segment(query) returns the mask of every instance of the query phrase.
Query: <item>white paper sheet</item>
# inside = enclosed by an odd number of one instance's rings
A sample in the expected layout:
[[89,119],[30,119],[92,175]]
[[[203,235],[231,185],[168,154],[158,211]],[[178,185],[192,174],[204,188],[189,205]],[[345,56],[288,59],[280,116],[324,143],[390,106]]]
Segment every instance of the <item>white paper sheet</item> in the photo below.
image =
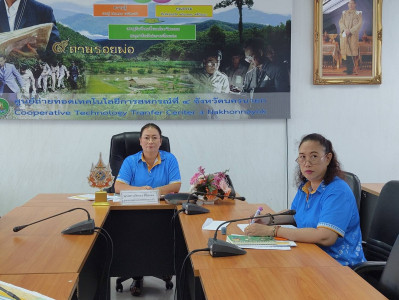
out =
[[284,251],[291,250],[291,247],[289,246],[282,246],[264,245],[241,245],[238,247],[243,248],[250,249],[267,250],[282,250]]
[[[202,229],[205,230],[216,230],[219,225],[225,222],[226,221],[216,221],[211,218],[207,218],[202,226]],[[228,223],[225,224],[225,225],[219,228],[220,231],[222,227],[226,227],[230,224]]]
[[[78,195],[67,197],[70,199],[86,201],[93,201],[95,198],[95,194],[81,194],[83,195]],[[119,193],[118,195],[110,196],[112,195],[107,195],[107,200],[109,201],[120,202],[120,200]]]

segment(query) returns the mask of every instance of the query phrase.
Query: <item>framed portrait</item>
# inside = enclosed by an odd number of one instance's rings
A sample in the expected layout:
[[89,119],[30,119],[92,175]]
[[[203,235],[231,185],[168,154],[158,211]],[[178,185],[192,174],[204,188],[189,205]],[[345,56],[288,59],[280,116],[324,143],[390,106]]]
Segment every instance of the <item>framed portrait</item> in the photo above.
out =
[[313,83],[316,85],[339,84],[381,84],[381,58],[382,36],[382,0],[314,0],[314,56]]

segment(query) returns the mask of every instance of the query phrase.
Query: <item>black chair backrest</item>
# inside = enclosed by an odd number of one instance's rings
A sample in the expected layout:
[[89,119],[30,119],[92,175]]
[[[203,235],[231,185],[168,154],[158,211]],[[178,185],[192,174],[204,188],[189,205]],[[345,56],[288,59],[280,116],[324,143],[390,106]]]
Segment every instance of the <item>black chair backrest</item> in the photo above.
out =
[[379,284],[379,289],[384,295],[390,299],[399,299],[399,236],[398,236],[390,254],[383,271]]
[[[140,132],[125,132],[112,136],[111,140],[109,162],[112,171],[112,175],[117,178],[119,171],[124,160],[128,156],[134,154],[142,150],[139,140]],[[159,149],[165,151],[170,152],[170,147],[169,138],[165,136],[162,136],[162,143]],[[114,182],[112,186],[106,191],[110,193],[114,193]]]
[[359,179],[355,174],[348,172],[344,171],[344,179],[351,189],[353,193],[356,200],[358,210],[360,211],[361,191],[361,184]]
[[386,183],[383,187],[379,196],[377,204],[374,213],[368,236],[366,240],[366,246],[364,249],[365,255],[367,260],[380,261],[386,261],[390,253],[399,233],[399,181],[393,180]]

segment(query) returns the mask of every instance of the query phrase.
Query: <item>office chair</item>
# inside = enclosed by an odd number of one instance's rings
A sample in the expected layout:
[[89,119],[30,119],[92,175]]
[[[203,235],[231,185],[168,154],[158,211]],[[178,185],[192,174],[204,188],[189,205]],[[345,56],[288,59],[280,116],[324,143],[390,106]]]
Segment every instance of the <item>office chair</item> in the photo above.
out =
[[[378,261],[386,262],[391,252],[393,246],[399,233],[399,180],[393,180],[386,183],[382,189],[375,209],[368,236],[363,243],[363,248],[365,256],[368,261]],[[376,270],[368,272],[366,280],[376,288],[379,281],[381,274],[379,270]],[[353,270],[360,268],[368,262],[356,265]]]
[[[130,155],[134,154],[142,150],[139,140],[140,132],[125,132],[112,136],[110,148],[109,163],[112,171],[112,175],[117,178],[119,171],[125,158]],[[169,138],[165,136],[162,136],[162,143],[159,149],[165,151],[170,152]],[[164,275],[161,279],[165,281],[165,285],[167,289],[173,289],[173,284],[171,280],[174,275]],[[119,277],[116,281],[116,290],[119,292],[123,292],[123,287],[122,283],[131,277]],[[115,191],[114,187],[115,181],[112,186],[106,191],[109,193],[114,193]]]
[[399,299],[399,240],[399,236],[398,236],[393,246],[387,261],[385,262],[378,262],[374,261],[365,263],[358,267],[354,269],[359,275],[365,278],[368,272],[370,272],[378,270],[382,271],[381,278],[376,286],[378,290],[382,293],[389,299]]
[[355,197],[357,205],[358,210],[360,211],[361,191],[361,184],[359,179],[355,174],[348,172],[345,171],[343,172],[344,176],[343,180],[344,179],[351,189]]
[[399,233],[399,181],[394,180],[386,183],[383,187],[379,196],[377,204],[374,212],[369,234],[364,244],[366,260],[382,261],[386,261],[391,251],[393,245]]

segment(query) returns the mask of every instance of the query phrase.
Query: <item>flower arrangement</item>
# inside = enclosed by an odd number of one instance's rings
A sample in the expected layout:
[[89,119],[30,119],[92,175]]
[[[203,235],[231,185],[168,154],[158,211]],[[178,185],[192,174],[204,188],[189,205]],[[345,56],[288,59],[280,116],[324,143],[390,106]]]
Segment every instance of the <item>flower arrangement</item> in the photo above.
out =
[[220,194],[228,197],[231,192],[231,188],[227,181],[226,174],[228,170],[211,174],[205,174],[205,170],[201,165],[198,170],[192,177],[190,181],[190,192],[201,192],[209,195],[204,195],[204,200],[209,200],[211,201],[216,200],[216,194]]

